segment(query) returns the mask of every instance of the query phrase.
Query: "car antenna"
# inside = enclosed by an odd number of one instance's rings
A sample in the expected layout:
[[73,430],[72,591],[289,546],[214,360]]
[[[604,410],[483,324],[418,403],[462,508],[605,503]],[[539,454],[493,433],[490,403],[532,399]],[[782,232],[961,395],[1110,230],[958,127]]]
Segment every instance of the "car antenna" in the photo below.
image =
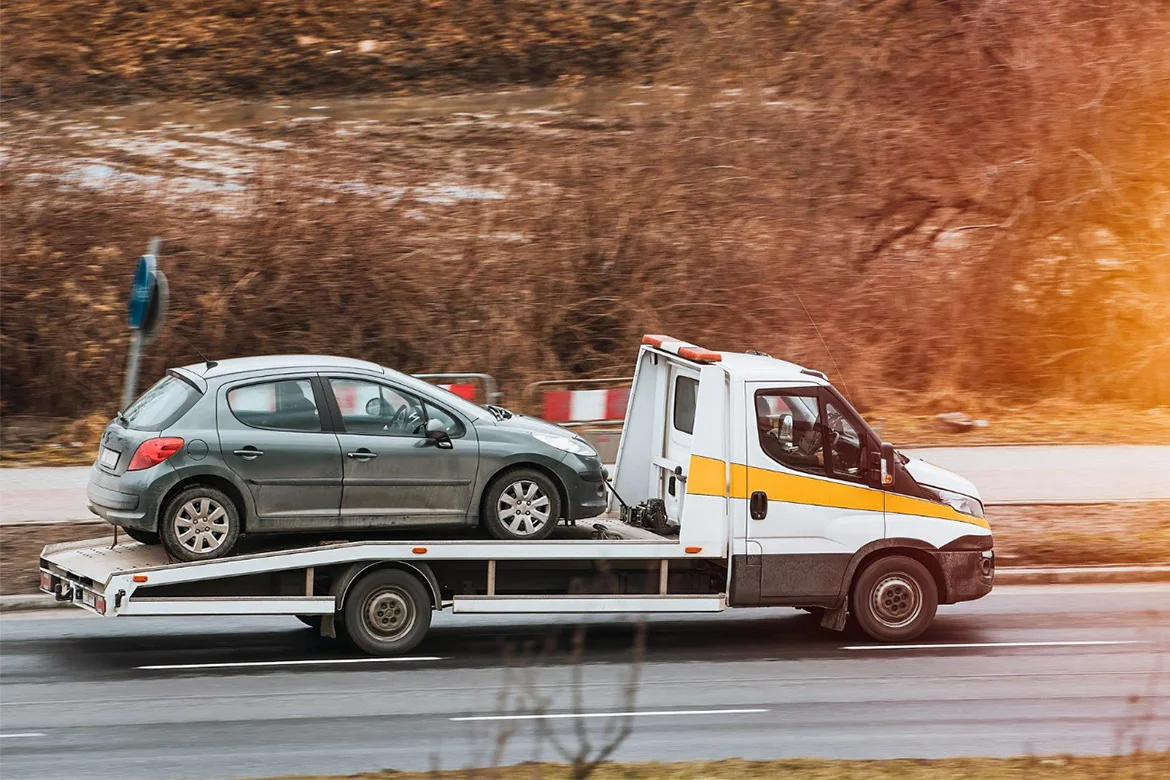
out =
[[798,292],[794,290],[794,294],[812,325],[815,332],[826,351],[832,363],[837,375],[841,377],[841,383],[847,400],[852,404],[851,394],[848,389],[844,374],[840,369],[827,343],[821,334],[811,314],[805,305]]
[[207,370],[211,369],[218,365],[218,363],[207,358],[205,354],[192,342],[176,330],[175,332],[191,349],[195,351],[204,362]]

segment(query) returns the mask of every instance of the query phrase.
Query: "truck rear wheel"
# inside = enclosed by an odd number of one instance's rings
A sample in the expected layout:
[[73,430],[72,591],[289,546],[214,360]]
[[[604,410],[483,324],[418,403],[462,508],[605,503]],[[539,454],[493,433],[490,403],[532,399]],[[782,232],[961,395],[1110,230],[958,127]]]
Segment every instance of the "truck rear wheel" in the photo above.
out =
[[933,577],[924,565],[912,558],[895,555],[878,559],[865,568],[855,583],[851,606],[858,624],[869,637],[880,642],[906,642],[917,638],[928,628],[936,613],[938,602],[937,586]]
[[362,577],[350,589],[346,596],[343,613],[345,631],[359,649],[371,655],[382,656],[400,655],[409,652],[422,640],[430,626],[432,605],[428,591],[418,578],[407,572],[396,569],[378,569]]

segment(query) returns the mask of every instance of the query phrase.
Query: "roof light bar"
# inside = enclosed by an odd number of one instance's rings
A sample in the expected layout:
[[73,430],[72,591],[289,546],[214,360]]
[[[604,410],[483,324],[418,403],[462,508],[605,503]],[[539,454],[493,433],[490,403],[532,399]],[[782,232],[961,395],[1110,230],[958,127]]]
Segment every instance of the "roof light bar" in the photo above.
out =
[[704,363],[718,362],[722,360],[721,353],[710,351],[691,343],[676,339],[666,335],[648,334],[643,336],[642,343],[647,345],[695,362]]

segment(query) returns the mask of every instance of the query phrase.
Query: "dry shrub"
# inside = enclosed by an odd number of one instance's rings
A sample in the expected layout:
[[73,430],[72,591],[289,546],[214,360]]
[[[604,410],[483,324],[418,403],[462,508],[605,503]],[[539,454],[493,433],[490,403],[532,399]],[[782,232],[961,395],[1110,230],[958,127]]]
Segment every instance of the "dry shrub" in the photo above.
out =
[[[354,141],[320,136],[315,154],[258,176],[232,213],[136,190],[62,191],[15,153],[4,171],[4,400],[15,410],[75,415],[116,399],[127,335],[121,320],[127,261],[160,232],[173,291],[171,328],[150,351],[146,374],[195,357],[178,332],[215,357],[273,352],[324,352],[364,357],[409,371],[480,370],[496,374],[512,392],[534,379],[627,371],[638,335],[661,330],[717,348],[758,348],[842,375],[860,405],[887,403],[893,387],[947,399],[1049,395],[1170,404],[1170,275],[1165,239],[1170,208],[1170,59],[1170,21],[1161,2],[1066,0],[841,4],[827,1],[791,4],[783,13],[747,6],[678,44],[662,78],[692,87],[684,109],[629,119],[620,130],[510,140],[503,171],[469,170],[470,183],[507,189],[509,198],[418,214],[409,198],[393,201],[326,187]],[[404,174],[407,185],[433,181],[422,164]],[[782,21],[795,43],[780,52],[773,31]],[[834,350],[830,359],[809,321]]]

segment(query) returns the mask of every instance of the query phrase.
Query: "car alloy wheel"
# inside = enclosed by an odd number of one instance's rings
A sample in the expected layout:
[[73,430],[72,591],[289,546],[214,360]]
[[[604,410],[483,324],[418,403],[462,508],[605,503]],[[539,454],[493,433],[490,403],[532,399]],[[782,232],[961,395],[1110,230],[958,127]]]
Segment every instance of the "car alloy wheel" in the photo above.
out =
[[199,497],[185,502],[176,514],[173,521],[176,539],[184,548],[198,555],[206,555],[215,551],[223,544],[229,533],[229,519],[226,509],[210,497]]
[[497,503],[497,515],[501,524],[516,537],[527,537],[537,533],[550,521],[551,505],[550,499],[536,482],[522,479],[512,483],[503,490]]

